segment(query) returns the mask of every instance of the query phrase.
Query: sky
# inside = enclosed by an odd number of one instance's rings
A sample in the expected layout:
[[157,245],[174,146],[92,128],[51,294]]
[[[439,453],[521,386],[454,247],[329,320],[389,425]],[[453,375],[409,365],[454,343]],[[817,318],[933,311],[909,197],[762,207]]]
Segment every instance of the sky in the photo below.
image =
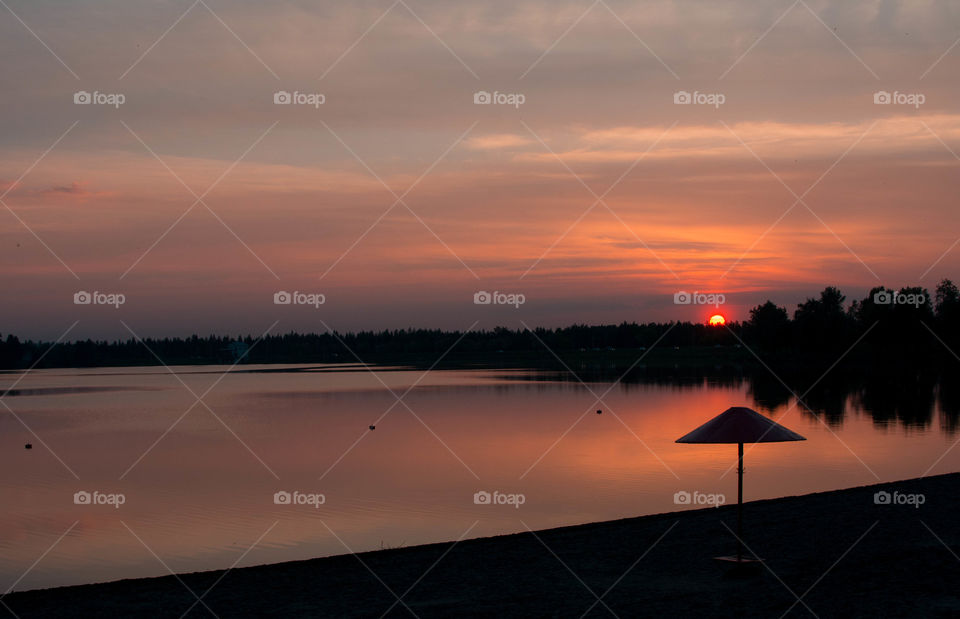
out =
[[[70,339],[429,327],[455,329],[706,319],[717,311],[736,321],[768,298],[791,310],[827,285],[839,285],[851,302],[876,286],[934,285],[945,276],[960,280],[960,105],[960,4],[928,1],[626,2],[620,0],[449,2],[418,0],[336,2],[188,0],[147,2],[5,0],[0,19],[0,281],[4,290],[0,332],[25,338]],[[680,292],[703,294],[687,305],[675,301]]]

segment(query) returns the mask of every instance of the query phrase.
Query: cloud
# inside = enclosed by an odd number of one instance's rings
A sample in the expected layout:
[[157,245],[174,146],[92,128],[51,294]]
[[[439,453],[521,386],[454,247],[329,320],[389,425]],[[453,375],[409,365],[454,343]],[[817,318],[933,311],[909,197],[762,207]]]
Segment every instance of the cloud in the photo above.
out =
[[[739,122],[726,126],[722,124],[677,126],[667,132],[667,127],[649,126],[623,126],[583,130],[576,134],[561,136],[566,148],[553,148],[562,159],[569,162],[602,163],[622,161],[631,162],[641,157],[651,160],[664,160],[710,158],[752,158],[751,149],[763,158],[798,158],[837,157],[854,144],[858,152],[881,155],[930,152],[940,158],[953,159],[939,140],[949,143],[960,138],[960,116],[953,113],[921,116],[894,116],[859,122],[802,123],[765,121]],[[532,162],[555,161],[555,155],[547,151],[523,153],[517,159]]]
[[71,184],[65,185],[54,186],[50,188],[42,190],[41,193],[48,194],[55,194],[60,193],[74,195],[84,195],[88,193],[83,183],[73,182]]
[[490,134],[482,136],[476,136],[465,141],[465,145],[469,148],[477,150],[504,150],[513,149],[533,143],[532,139],[524,135],[504,133],[505,134]]
[[34,193],[43,196],[59,196],[72,199],[83,200],[113,195],[111,192],[94,190],[90,188],[90,183],[86,181],[74,181],[64,184],[56,184],[39,190]]

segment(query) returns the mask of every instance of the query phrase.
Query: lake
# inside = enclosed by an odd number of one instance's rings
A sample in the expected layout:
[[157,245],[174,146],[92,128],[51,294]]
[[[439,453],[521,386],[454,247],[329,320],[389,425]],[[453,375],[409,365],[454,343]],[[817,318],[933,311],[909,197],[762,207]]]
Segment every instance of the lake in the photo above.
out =
[[751,406],[806,437],[808,441],[745,446],[745,500],[779,497],[960,470],[956,409],[937,387],[894,406],[888,398],[859,391],[829,395],[829,412],[813,415],[792,397],[766,398],[749,380],[707,379],[650,383],[578,382],[527,370],[414,370],[313,365],[309,366],[241,366],[226,374],[227,366],[158,367],[41,370],[0,374],[6,408],[0,407],[3,521],[0,531],[0,584],[19,590],[268,563],[544,528],[700,507],[707,501],[736,502],[736,445],[680,445],[674,440],[731,406]]

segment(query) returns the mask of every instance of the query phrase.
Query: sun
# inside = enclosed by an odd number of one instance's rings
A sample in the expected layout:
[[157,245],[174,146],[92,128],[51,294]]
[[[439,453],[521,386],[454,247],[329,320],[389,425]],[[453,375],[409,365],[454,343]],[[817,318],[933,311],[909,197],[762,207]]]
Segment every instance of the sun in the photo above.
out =
[[723,315],[719,314],[715,314],[709,318],[708,324],[712,326],[724,326],[726,321]]

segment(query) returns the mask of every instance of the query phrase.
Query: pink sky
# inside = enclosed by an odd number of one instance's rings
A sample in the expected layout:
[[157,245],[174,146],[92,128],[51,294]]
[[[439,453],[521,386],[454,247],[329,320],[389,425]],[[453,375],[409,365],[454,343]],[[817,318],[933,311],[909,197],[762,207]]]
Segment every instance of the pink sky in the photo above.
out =
[[[279,319],[276,330],[371,329],[422,326],[452,328],[535,325],[704,318],[710,309],[672,304],[677,290],[724,293],[728,318],[742,319],[750,307],[770,298],[789,308],[829,284],[841,286],[851,300],[880,284],[933,286],[943,277],[959,278],[960,111],[957,86],[959,6],[934,2],[678,3],[497,2],[482,4],[412,1],[405,3],[214,2],[136,6],[106,2],[92,6],[15,1],[0,16],[0,52],[10,60],[0,70],[0,195],[0,275],[6,292],[0,332],[54,339],[79,320],[70,337],[126,337],[121,319],[142,335],[261,332]],[[522,293],[527,301],[521,308],[474,305],[473,294],[481,290]],[[324,293],[321,309],[273,304],[276,290]],[[78,290],[124,293],[122,308],[73,304]],[[76,91],[121,93],[122,106],[73,104]],[[273,104],[276,91],[324,94],[320,106]],[[522,94],[521,106],[473,104],[476,91]],[[720,106],[674,104],[677,91],[724,95]],[[923,96],[922,105],[873,103],[877,91]]]

